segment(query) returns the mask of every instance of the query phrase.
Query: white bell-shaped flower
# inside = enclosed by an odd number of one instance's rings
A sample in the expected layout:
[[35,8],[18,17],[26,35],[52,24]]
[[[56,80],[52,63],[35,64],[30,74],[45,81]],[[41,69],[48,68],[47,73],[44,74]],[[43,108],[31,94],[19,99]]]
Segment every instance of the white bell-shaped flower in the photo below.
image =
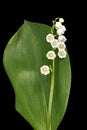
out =
[[64,42],[59,42],[58,44],[58,48],[59,50],[63,50],[67,47],[66,46]]
[[65,58],[67,53],[66,52],[64,49],[63,50],[59,50],[58,53],[59,58]]
[[64,35],[60,35],[58,38],[58,41],[61,42],[66,42],[67,39],[66,38]]
[[54,38],[54,35],[52,34],[47,34],[46,39],[46,41],[50,43],[53,42]]
[[41,68],[40,66],[40,70],[41,74],[46,75],[50,73],[50,69],[49,66],[45,65],[44,64]]
[[57,48],[58,46],[58,40],[56,39],[54,39],[52,43],[51,41],[51,44],[52,48]]
[[54,51],[48,51],[46,55],[47,58],[51,60],[55,59],[56,57],[56,55]]
[[55,25],[56,30],[57,29],[61,28],[62,24],[60,22],[56,22]]

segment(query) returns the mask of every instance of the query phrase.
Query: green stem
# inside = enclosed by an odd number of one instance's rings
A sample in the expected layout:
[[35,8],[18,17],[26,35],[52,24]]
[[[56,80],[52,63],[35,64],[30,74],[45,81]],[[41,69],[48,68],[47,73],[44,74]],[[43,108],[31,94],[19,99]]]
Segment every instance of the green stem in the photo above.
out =
[[47,130],[51,130],[51,119],[52,105],[53,98],[54,88],[54,59],[52,62],[52,68],[51,81],[50,91],[49,100],[48,108],[47,119]]

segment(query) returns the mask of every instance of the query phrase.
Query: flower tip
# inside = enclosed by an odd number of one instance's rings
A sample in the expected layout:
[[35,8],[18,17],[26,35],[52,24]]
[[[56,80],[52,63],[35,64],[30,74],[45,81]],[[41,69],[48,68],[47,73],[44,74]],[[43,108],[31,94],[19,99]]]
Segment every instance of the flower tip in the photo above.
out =
[[64,19],[63,18],[59,18],[59,21],[60,23],[64,23]]

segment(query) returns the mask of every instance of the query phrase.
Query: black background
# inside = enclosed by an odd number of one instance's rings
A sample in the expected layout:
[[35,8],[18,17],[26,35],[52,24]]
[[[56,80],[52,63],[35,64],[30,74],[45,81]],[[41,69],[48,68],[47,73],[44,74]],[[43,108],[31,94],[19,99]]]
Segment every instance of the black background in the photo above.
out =
[[58,130],[62,130],[66,129],[69,130],[74,129],[78,129],[79,127],[83,127],[82,123],[84,119],[83,117],[82,119],[83,112],[82,114],[83,102],[84,100],[82,99],[84,94],[83,95],[84,84],[82,87],[82,79],[81,75],[83,71],[84,68],[82,62],[81,62],[84,57],[82,54],[83,53],[81,37],[82,37],[82,26],[80,25],[84,25],[84,23],[82,19],[82,15],[80,13],[80,8],[78,4],[78,10],[74,3],[65,1],[65,4],[62,0],[61,2],[57,1],[48,1],[37,2],[33,1],[29,3],[25,1],[19,3],[13,1],[8,3],[4,2],[0,4],[0,130],[2,130],[6,128],[10,130],[14,129],[16,130],[20,129],[29,130],[33,130],[33,129],[16,111],[14,106],[15,104],[15,95],[11,84],[8,78],[4,69],[2,59],[3,61],[3,53],[5,48],[8,41],[14,34],[23,23],[25,19],[34,22],[44,23],[45,24],[52,25],[52,20],[57,17],[63,17],[65,20],[65,25],[67,29],[66,33],[67,41],[66,43],[68,51],[70,56],[72,73],[72,79],[70,96],[69,101],[65,115],[58,129]]

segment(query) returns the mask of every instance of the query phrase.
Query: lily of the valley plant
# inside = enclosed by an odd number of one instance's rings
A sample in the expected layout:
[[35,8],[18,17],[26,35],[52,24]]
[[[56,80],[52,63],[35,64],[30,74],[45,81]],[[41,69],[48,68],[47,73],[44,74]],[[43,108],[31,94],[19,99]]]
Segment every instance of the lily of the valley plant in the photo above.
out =
[[24,23],[12,37],[8,42],[8,43],[4,51],[3,60],[3,64],[7,74],[11,82],[14,89],[15,95],[15,108],[26,121],[32,126],[34,130],[57,130],[57,129],[61,122],[64,116],[67,106],[70,92],[71,82],[71,69],[70,60],[66,45],[68,39],[65,36],[66,28],[64,24],[64,19],[62,18],[56,18],[52,21],[52,25],[51,27],[48,25],[39,23],[31,22],[24,20]]

